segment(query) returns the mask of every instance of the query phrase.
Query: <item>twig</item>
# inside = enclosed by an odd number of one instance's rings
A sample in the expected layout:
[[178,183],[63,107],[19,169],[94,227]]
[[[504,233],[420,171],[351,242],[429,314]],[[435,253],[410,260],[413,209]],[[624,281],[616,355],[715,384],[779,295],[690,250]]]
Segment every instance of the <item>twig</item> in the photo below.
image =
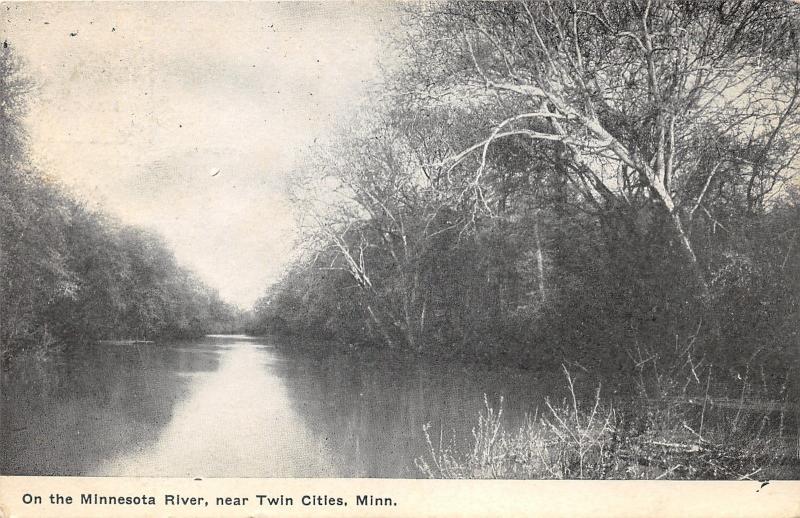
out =
[[702,412],[701,411],[700,429],[698,435],[700,437],[702,437],[702,432],[703,430],[706,406],[708,399],[708,395],[710,382],[711,372],[711,365],[709,365],[707,380],[706,389],[704,397]]
[[760,472],[764,468],[759,468],[754,471],[746,475],[742,475],[737,479],[741,481],[744,480],[753,480],[751,477],[756,474]]

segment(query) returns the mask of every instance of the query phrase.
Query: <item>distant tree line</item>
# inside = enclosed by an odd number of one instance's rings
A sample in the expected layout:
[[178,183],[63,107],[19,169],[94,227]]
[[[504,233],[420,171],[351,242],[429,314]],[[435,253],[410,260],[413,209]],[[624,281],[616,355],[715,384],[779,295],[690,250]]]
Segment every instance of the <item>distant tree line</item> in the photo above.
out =
[[235,310],[186,269],[182,268],[159,236],[149,231],[123,225],[102,213],[90,209],[45,174],[32,166],[26,156],[26,141],[22,120],[25,110],[25,98],[31,83],[24,76],[10,46],[4,46],[0,51],[0,345],[3,358],[19,349],[33,347],[47,348],[99,339],[146,339],[200,335],[233,326]]
[[482,357],[533,367],[570,360],[586,368],[600,366],[629,369],[652,355],[686,356],[687,346],[700,349],[703,360],[743,371],[754,358],[778,365],[797,358],[800,317],[800,201],[797,170],[800,147],[800,47],[797,5],[778,1],[630,2],[594,0],[577,2],[439,2],[406,6],[404,34],[395,44],[399,61],[388,64],[385,83],[354,120],[347,121],[328,146],[320,146],[296,173],[294,195],[304,229],[304,253],[257,304],[251,331],[323,336],[349,343]]

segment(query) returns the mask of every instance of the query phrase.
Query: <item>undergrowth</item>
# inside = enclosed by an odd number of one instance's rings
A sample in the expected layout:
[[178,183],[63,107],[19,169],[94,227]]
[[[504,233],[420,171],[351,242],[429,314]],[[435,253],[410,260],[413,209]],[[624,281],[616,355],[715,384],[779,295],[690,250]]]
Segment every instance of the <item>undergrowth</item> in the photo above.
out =
[[599,384],[592,398],[579,398],[573,377],[563,365],[567,397],[557,404],[546,398],[543,410],[526,417],[521,426],[512,429],[505,425],[502,397],[495,408],[484,395],[485,410],[478,416],[469,451],[458,448],[454,437],[446,441],[442,431],[436,443],[431,437],[430,424],[423,429],[429,448],[429,454],[414,462],[424,475],[433,478],[567,479],[702,479],[757,480],[768,478],[797,478],[800,474],[800,446],[797,435],[797,426],[788,410],[785,381],[770,402],[747,374],[741,381],[740,398],[710,397],[711,367],[692,360],[690,353],[688,370],[691,379],[686,382],[668,369],[645,378],[648,360],[639,363],[638,396],[617,407],[604,398]]

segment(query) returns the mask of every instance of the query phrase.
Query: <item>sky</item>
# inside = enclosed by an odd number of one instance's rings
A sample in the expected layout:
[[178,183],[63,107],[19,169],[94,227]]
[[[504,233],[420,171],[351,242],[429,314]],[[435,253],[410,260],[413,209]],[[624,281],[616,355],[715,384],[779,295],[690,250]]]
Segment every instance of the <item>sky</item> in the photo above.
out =
[[84,3],[13,3],[3,5],[0,35],[25,62],[27,73],[35,84],[26,121],[32,159],[46,173],[69,187],[79,197],[126,222],[154,229],[164,237],[180,263],[192,269],[227,301],[248,308],[281,273],[292,253],[295,224],[286,193],[286,178],[318,138],[324,139],[340,119],[357,108],[367,89],[379,79],[380,41],[393,19],[384,3],[289,3],[138,3],[134,4]]

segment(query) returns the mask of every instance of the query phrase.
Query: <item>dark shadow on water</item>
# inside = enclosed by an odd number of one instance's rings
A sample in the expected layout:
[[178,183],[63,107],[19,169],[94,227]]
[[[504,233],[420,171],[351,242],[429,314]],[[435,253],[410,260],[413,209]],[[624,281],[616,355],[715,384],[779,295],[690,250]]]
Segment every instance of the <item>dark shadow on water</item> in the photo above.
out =
[[[66,352],[47,361],[21,357],[3,374],[0,418],[0,473],[8,475],[81,475],[186,476],[187,472],[204,476],[361,477],[412,478],[421,476],[413,460],[430,452],[422,429],[427,423],[435,447],[442,443],[468,452],[479,414],[484,411],[484,397],[496,409],[502,396],[503,420],[507,430],[519,429],[527,416],[544,409],[546,396],[557,405],[566,396],[563,372],[544,375],[522,370],[478,368],[444,360],[403,358],[380,350],[350,354],[336,353],[329,343],[304,348],[283,339],[212,336],[201,339],[160,344],[94,345]],[[598,383],[576,371],[576,387],[584,392],[578,399],[589,401]],[[641,401],[603,392],[603,400],[615,406],[643,405]]]
[[334,355],[313,357],[279,348],[282,360],[266,367],[276,376],[282,378],[294,409],[317,439],[326,444],[343,477],[391,477],[415,478],[422,476],[414,465],[414,459],[429,452],[422,427],[429,422],[431,437],[437,444],[441,437],[446,443],[456,438],[455,447],[468,448],[472,429],[480,412],[484,410],[484,393],[490,405],[497,406],[503,396],[503,412],[507,426],[521,426],[526,414],[531,414],[544,403],[544,396],[560,392],[553,378],[539,379],[523,371],[477,371],[443,362],[424,364],[402,360],[377,352],[366,357]]
[[184,398],[192,375],[216,370],[219,365],[219,353],[226,340],[210,338],[202,341],[120,345],[98,344],[71,349],[45,360],[22,357],[16,358],[8,371],[3,373],[0,415],[0,473],[7,475],[84,475],[96,463],[117,453],[141,446],[155,440],[160,430],[170,421],[174,406]]

